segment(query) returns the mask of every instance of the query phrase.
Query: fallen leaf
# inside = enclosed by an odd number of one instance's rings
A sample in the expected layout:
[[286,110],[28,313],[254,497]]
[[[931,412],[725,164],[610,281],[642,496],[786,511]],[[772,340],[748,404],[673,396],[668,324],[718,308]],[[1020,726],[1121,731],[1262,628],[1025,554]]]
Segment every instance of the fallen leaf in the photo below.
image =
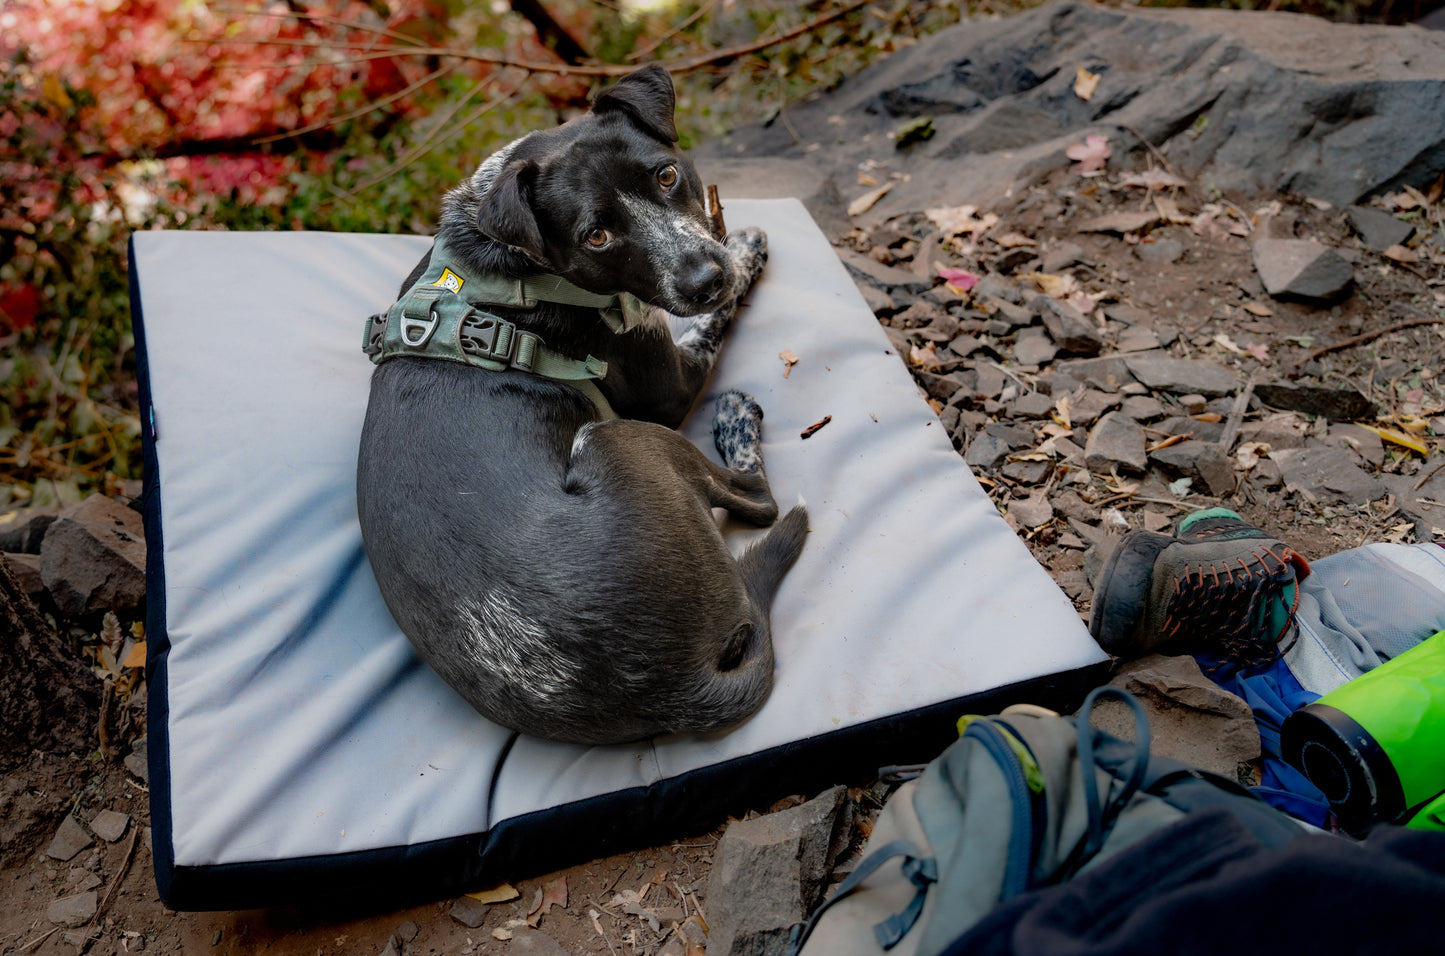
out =
[[507,941],[512,939],[514,935],[511,930],[502,927],[498,927],[493,929],[491,933],[492,937],[500,941]]
[[799,361],[799,357],[790,350],[784,350],[779,353],[779,358],[784,362],[785,366],[784,378],[789,377],[792,367]]
[[595,909],[589,909],[588,916],[597,934],[605,939],[605,935],[599,921],[600,913]]
[[1122,211],[1091,218],[1078,223],[1075,227],[1078,232],[1113,232],[1123,234],[1139,231],[1159,220],[1159,214],[1155,211]]
[[1176,434],[1146,447],[1146,453],[1152,453],[1170,447],[1183,441],[1187,440],[1188,436],[1183,434]]
[[1187,496],[1193,483],[1193,479],[1189,477],[1182,477],[1168,485],[1170,493],[1176,497],[1183,497]]
[[133,643],[121,661],[121,668],[144,668],[146,664],[147,652],[147,644],[143,641]]
[[543,916],[554,906],[567,907],[568,889],[565,874],[546,882],[538,892],[537,898],[527,916],[526,923],[533,928],[538,926]]
[[1009,232],[1000,236],[994,237],[994,241],[1005,248],[1032,247],[1037,245],[1036,240],[1021,233],[1015,232]]
[[1073,90],[1080,99],[1087,102],[1091,99],[1100,79],[1100,75],[1092,73],[1080,64],[1077,68]]
[[1163,220],[1172,224],[1193,225],[1194,217],[1183,213],[1179,208],[1175,200],[1157,195],[1153,200],[1155,206]]
[[1264,343],[1249,343],[1245,348],[1246,352],[1258,361],[1262,363],[1266,363],[1270,360],[1268,348]]
[[1072,144],[1065,149],[1066,156],[1075,161],[1074,171],[1085,176],[1101,175],[1112,152],[1105,137],[1095,134],[1088,134],[1083,142]]
[[1270,317],[1274,315],[1273,311],[1262,303],[1250,301],[1241,306],[1246,312],[1259,317]]
[[[1071,417],[1071,409],[1072,403],[1070,398],[1067,394],[1060,397],[1054,404],[1054,411],[1058,422],[1066,429],[1072,430]],[[1045,429],[1047,433],[1047,425]]]
[[1071,275],[1059,275],[1037,272],[1023,273],[1020,277],[1032,282],[1045,294],[1052,298],[1066,299],[1076,291],[1078,286],[1077,280]]
[[850,217],[855,217],[869,210],[885,195],[893,188],[894,183],[889,182],[864,194],[853,200],[847,208],[847,212]]
[[1260,442],[1245,442],[1238,446],[1235,453],[1236,462],[1241,470],[1248,471],[1252,469],[1262,457],[1266,456],[1272,448],[1269,444]]
[[948,288],[961,296],[972,290],[979,280],[979,276],[965,270],[939,265],[937,269],[938,273],[945,281]]
[[1086,317],[1092,313],[1098,304],[1098,300],[1093,296],[1081,291],[1075,291],[1066,298],[1066,302]]
[[492,904],[504,902],[519,898],[520,894],[518,890],[510,884],[504,882],[493,887],[465,894],[469,897],[484,903]]
[[1384,250],[1382,254],[1386,257],[1394,261],[1407,264],[1417,262],[1419,257],[1414,251],[1402,245],[1396,244],[1390,246]]
[[1233,354],[1240,355],[1246,354],[1226,333],[1221,332],[1214,335],[1212,341]]
[[1188,181],[1161,168],[1152,168],[1142,172],[1126,174],[1120,178],[1120,185],[1141,187],[1150,191],[1189,186]]
[[1368,425],[1361,425],[1365,429],[1374,433],[1383,440],[1403,447],[1423,456],[1428,456],[1428,448],[1423,443],[1408,435],[1391,429]]
[[913,364],[927,371],[936,371],[942,367],[942,360],[937,357],[935,344],[931,342],[922,347],[911,347],[910,358]]
[[1208,412],[1190,416],[1194,420],[1209,423],[1216,423],[1222,421],[1222,414],[1211,412]]
[[1000,217],[990,212],[982,217],[977,216],[978,208],[972,204],[954,207],[939,207],[925,210],[925,214],[949,239],[961,235],[980,235],[998,222]]

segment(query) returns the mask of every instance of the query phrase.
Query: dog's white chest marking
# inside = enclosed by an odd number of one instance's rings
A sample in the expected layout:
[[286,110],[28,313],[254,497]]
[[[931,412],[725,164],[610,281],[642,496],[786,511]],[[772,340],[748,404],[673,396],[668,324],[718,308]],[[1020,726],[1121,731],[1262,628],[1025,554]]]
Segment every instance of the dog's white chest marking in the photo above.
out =
[[460,617],[471,632],[469,650],[478,669],[491,672],[502,681],[527,687],[533,693],[548,696],[563,694],[574,688],[581,676],[578,662],[562,655],[548,633],[535,619],[528,617],[510,597],[500,590],[493,589],[478,599],[464,599],[458,610]]

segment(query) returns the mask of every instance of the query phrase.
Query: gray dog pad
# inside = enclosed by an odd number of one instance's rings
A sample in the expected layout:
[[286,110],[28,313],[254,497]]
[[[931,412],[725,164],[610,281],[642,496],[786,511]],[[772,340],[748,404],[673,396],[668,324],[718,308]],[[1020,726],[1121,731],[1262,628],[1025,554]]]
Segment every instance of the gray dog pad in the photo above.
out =
[[[711,457],[711,401],[726,388],[744,388],[764,406],[765,462],[779,504],[807,501],[812,533],[774,603],[777,686],[761,713],[728,734],[589,748],[518,737],[480,718],[415,656],[384,606],[363,553],[354,502],[356,455],[372,366],[360,350],[364,317],[391,303],[401,280],[430,245],[426,237],[301,233],[147,232],[133,236],[132,291],[147,412],[151,775],[156,870],[162,896],[174,908],[242,908],[333,895],[438,896],[714,826],[724,813],[889,763],[929,759],[947,740],[956,715],[1021,699],[1065,701],[1091,686],[1105,660],[1069,602],[1002,519],[958,455],[828,244],[799,202],[733,200],[726,210],[731,226],[760,225],[770,236],[771,259],[726,343],[714,378],[683,430]],[[758,531],[738,528],[728,539],[737,551]],[[805,440],[802,430],[828,416],[832,421]],[[778,353],[799,356],[789,375]]]

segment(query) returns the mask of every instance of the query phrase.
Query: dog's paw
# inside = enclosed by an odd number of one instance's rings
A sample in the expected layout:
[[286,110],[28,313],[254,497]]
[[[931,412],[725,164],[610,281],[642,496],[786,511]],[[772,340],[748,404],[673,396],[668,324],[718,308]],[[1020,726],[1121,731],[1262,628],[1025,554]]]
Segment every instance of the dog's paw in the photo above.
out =
[[756,472],[762,470],[761,439],[761,425],[763,410],[753,397],[735,388],[720,395],[716,401],[713,423],[713,433],[715,445],[725,464],[731,469],[747,472]]
[[761,273],[768,258],[767,236],[759,227],[745,227],[728,234],[725,240],[725,244],[737,270],[741,287],[740,293],[750,287]]

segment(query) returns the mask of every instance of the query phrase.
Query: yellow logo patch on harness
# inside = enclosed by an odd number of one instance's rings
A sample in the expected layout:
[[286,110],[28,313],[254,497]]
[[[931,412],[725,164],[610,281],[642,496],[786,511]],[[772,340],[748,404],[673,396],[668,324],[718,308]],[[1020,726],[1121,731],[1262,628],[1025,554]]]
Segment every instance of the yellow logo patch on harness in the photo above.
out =
[[453,293],[459,293],[465,281],[449,269],[444,269],[442,275],[434,282],[430,285],[443,288]]

